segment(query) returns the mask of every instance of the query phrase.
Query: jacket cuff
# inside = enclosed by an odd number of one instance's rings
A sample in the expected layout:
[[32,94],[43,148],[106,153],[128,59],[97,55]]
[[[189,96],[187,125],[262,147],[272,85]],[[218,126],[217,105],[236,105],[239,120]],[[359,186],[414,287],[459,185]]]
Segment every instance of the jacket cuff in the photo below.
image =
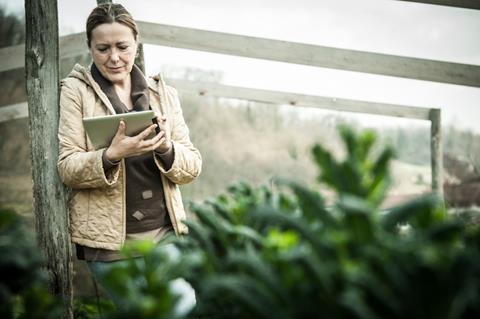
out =
[[156,151],[154,151],[155,156],[159,158],[163,165],[165,170],[168,171],[172,167],[174,160],[174,147],[172,142],[172,147],[167,151],[165,153],[161,153]]
[[101,160],[102,160],[103,172],[104,180],[106,181],[107,185],[111,185],[115,183],[118,179],[120,170],[120,166],[121,160],[119,161],[113,162],[107,159],[105,153],[106,153],[106,149],[104,149],[102,153]]
[[196,178],[200,171],[195,168],[197,164],[194,158],[187,160],[186,157],[188,152],[182,144],[171,141],[174,146],[174,153],[173,164],[167,171],[164,165],[160,158],[156,156],[154,158],[158,168],[162,174],[166,177],[173,183],[179,185],[186,184],[190,182]]
[[106,147],[102,153],[102,163],[104,171],[105,172],[106,172],[112,168],[118,166],[120,162],[120,161],[113,162],[107,159],[106,154],[106,149],[107,151]]

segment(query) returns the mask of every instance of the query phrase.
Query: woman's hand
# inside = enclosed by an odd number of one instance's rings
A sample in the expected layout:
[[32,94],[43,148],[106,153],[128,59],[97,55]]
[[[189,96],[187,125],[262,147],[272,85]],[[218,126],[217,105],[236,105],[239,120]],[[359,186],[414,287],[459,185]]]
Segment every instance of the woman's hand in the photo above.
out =
[[167,120],[165,116],[157,116],[157,124],[159,125],[160,131],[157,135],[157,136],[161,135],[162,137],[160,140],[160,145],[154,150],[160,153],[164,153],[170,150],[172,146],[172,144],[169,137],[167,136],[168,126]]
[[120,121],[120,123],[117,132],[105,153],[107,160],[114,162],[120,161],[122,158],[139,155],[151,151],[156,150],[160,152],[166,147],[166,142],[165,133],[162,131],[150,139],[145,139],[150,135],[155,133],[156,124],[153,124],[137,135],[130,137],[125,135],[126,126],[124,121]]

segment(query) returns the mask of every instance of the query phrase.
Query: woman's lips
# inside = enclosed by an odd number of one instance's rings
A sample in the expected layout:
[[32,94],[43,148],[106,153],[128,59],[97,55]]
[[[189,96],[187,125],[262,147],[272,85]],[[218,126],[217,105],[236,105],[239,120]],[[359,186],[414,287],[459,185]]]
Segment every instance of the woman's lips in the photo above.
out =
[[107,67],[108,71],[114,73],[120,73],[123,69],[123,67]]

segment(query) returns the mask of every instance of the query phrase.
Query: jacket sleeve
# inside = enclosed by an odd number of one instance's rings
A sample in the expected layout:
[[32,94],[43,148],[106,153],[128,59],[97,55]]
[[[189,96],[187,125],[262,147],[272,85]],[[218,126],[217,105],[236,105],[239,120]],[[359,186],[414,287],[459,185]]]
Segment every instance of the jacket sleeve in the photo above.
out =
[[155,156],[156,163],[161,172],[172,182],[179,185],[188,183],[194,180],[200,175],[202,166],[202,159],[199,151],[192,143],[189,136],[189,130],[184,120],[177,91],[173,88],[168,86],[166,88],[166,98],[170,115],[168,119],[170,121],[171,135],[171,139],[173,146],[173,162],[171,166],[168,170],[165,168],[164,163],[158,156]]
[[75,89],[76,84],[71,82],[76,81],[72,79],[71,81],[67,80],[62,81],[60,101],[60,112],[58,138],[59,140],[59,156],[57,164],[58,169],[61,180],[68,186],[72,188],[92,188],[109,186],[113,184],[118,180],[119,172],[119,167],[115,167],[108,170],[104,171],[102,157],[104,149],[91,151],[87,151],[86,133],[85,133],[82,121],[83,117],[83,101],[79,89]]

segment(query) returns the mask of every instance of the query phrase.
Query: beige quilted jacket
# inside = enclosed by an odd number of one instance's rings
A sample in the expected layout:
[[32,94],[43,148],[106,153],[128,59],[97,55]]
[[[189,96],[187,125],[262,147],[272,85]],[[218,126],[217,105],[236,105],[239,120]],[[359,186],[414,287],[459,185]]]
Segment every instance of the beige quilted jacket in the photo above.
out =
[[[59,150],[58,169],[62,181],[72,189],[69,204],[71,237],[73,242],[90,247],[117,250],[124,244],[126,233],[124,160],[115,168],[109,170],[107,176],[104,172],[102,164],[102,153],[104,149],[95,149],[86,135],[81,118],[116,114],[109,100],[92,77],[89,70],[77,64],[68,77],[61,81],[59,137]],[[199,152],[190,141],[188,128],[184,121],[176,89],[165,85],[159,76],[147,80],[150,90],[150,105],[157,115],[165,115],[169,124],[166,135],[170,135],[174,148],[174,159],[172,167],[168,170],[164,168],[162,162],[155,158],[163,184],[167,208],[176,235],[188,233],[186,225],[182,223],[186,217],[178,185],[189,183],[201,173],[202,158]]]

